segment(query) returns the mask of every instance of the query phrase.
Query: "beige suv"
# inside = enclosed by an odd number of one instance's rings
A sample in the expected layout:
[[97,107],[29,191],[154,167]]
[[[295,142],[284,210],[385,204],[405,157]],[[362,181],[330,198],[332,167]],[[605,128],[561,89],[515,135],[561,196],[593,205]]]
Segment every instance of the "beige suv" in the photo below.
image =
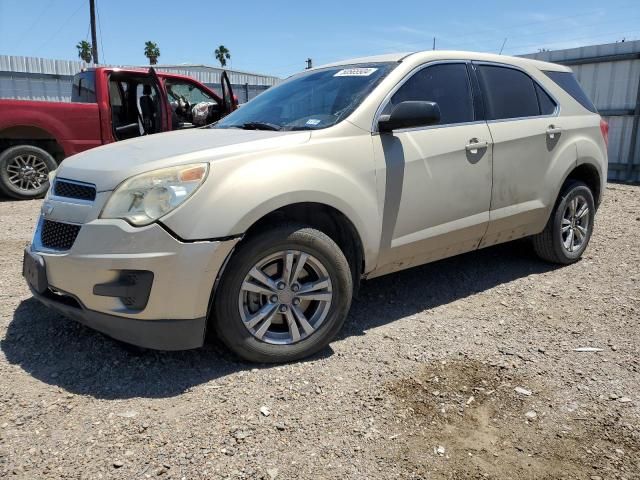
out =
[[565,264],[577,261],[587,247],[607,176],[607,128],[567,67],[525,59],[475,53],[435,51],[370,57],[337,63],[296,74],[209,128],[154,135],[97,148],[67,159],[56,172],[31,244],[24,254],[24,274],[35,296],[46,305],[111,336],[146,348],[187,349],[201,346],[209,327],[238,355],[251,361],[276,362],[300,359],[325,347],[342,327],[359,281],[514,239],[531,236],[534,250],[545,260]]

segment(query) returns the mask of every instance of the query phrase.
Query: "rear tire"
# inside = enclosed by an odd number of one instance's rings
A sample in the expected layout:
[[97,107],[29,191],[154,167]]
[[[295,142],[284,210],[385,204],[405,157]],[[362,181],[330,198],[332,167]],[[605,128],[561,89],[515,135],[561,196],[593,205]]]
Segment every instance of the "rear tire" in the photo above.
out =
[[563,264],[570,264],[578,261],[586,249],[592,234],[595,214],[595,204],[592,192],[588,186],[580,181],[570,180],[563,188],[544,230],[532,238],[534,250],[541,259],[554,263]]
[[57,164],[54,158],[46,151],[38,147],[27,145],[18,145],[7,149],[0,154],[0,192],[15,199],[32,199],[44,197],[49,187],[48,174],[57,168]]
[[302,225],[287,224],[278,226],[249,238],[239,246],[226,267],[215,295],[214,312],[214,325],[216,333],[226,346],[240,357],[251,362],[270,363],[294,361],[311,355],[323,349],[336,335],[343,325],[351,304],[353,285],[349,264],[343,253],[334,241],[321,231]]

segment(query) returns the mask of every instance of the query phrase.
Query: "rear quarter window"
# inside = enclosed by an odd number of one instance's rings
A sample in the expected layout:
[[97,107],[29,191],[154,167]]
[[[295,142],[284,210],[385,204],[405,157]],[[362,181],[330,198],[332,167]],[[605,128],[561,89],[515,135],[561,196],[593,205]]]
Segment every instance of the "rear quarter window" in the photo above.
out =
[[585,108],[593,113],[597,113],[597,109],[579,84],[574,74],[570,72],[544,71],[545,74],[570,95]]
[[96,103],[95,84],[95,71],[88,71],[86,72],[82,72],[74,76],[73,81],[72,88],[71,101],[81,103]]

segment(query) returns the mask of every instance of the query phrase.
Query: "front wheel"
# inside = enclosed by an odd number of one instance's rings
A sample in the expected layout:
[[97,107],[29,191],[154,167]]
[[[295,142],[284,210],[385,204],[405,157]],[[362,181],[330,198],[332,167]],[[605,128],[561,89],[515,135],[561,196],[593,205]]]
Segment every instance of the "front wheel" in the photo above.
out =
[[55,159],[46,151],[38,147],[27,145],[19,145],[7,149],[0,154],[0,190],[6,195],[18,199],[32,199],[44,196],[49,186],[48,176],[49,172],[55,170],[57,166]]
[[576,181],[570,181],[563,189],[553,211],[543,232],[533,237],[533,243],[534,249],[538,256],[550,262],[562,264],[569,264],[578,261],[587,247],[593,230],[595,211],[595,204],[592,192],[588,186],[582,182]]
[[214,323],[217,334],[226,345],[239,356],[250,361],[268,363],[292,361],[312,355],[326,346],[342,327],[350,308],[353,286],[348,262],[343,253],[333,240],[318,230],[300,225],[283,225],[255,235],[239,246],[227,265],[215,296]]

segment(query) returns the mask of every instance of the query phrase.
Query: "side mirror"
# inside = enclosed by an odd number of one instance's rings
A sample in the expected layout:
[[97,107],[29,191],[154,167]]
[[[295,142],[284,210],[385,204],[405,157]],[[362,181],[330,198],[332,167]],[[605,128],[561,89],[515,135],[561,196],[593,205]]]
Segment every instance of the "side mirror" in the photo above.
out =
[[439,123],[441,116],[438,104],[434,102],[424,101],[403,101],[394,107],[390,115],[380,115],[378,126],[380,132],[391,132],[397,129],[410,128],[433,125]]

